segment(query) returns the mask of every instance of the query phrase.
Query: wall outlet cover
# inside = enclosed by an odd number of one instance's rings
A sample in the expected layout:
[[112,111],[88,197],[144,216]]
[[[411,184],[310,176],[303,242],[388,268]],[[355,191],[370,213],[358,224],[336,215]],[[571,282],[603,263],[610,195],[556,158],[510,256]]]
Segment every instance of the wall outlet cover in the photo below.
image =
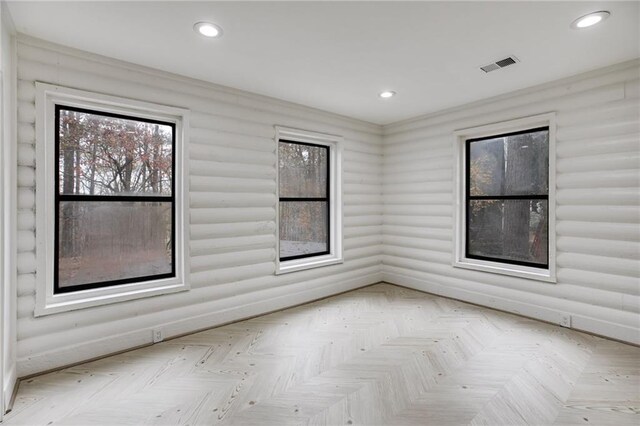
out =
[[571,326],[571,315],[562,315],[560,322],[560,325],[564,327],[570,328]]

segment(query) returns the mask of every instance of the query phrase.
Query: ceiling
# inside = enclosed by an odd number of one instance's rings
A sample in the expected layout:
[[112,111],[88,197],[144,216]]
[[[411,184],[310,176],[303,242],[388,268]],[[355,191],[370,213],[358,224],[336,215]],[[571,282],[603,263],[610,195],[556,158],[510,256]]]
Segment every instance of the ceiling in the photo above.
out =
[[[17,31],[53,42],[127,61],[187,76],[302,104],[380,124],[385,124],[440,110],[635,58],[640,57],[639,2],[204,2],[7,2]],[[603,24],[581,30],[570,30],[570,23],[579,16],[597,10],[609,10],[613,14]],[[207,40],[193,32],[193,23],[204,20],[218,23],[224,30],[223,38]],[[514,54],[522,62],[485,75],[478,67]],[[377,96],[382,90],[395,90],[398,96],[384,101]]]

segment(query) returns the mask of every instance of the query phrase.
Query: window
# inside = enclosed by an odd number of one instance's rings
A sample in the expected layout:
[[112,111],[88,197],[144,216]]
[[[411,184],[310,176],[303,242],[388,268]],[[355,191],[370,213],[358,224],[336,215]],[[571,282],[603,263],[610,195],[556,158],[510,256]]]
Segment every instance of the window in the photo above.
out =
[[340,199],[338,175],[339,171],[339,138],[310,132],[281,128],[277,128],[278,156],[278,273],[286,272],[337,263],[341,261],[341,216],[338,208]]
[[188,289],[184,237],[187,224],[184,208],[186,193],[183,158],[185,147],[185,110],[106,96],[61,87],[37,83],[37,106],[38,116],[37,149],[37,222],[38,260],[39,277],[36,298],[36,315],[41,315]]
[[175,276],[174,244],[175,240],[173,183],[174,179],[173,152],[175,141],[175,123],[56,105],[56,163],[57,191],[54,210],[55,214],[54,294]]
[[329,231],[330,225],[330,182],[328,161],[331,149],[327,146],[284,140],[279,140],[279,147],[279,256],[281,261],[321,255],[329,253],[330,239]]
[[545,124],[527,126],[528,120],[521,120],[518,126],[493,125],[486,129],[478,128],[465,131],[458,135],[464,179],[461,179],[461,190],[459,218],[458,243],[458,255],[453,265],[534,278],[553,280],[550,258],[551,251],[552,211],[550,156],[553,152],[549,119],[545,121],[533,120],[531,124]]

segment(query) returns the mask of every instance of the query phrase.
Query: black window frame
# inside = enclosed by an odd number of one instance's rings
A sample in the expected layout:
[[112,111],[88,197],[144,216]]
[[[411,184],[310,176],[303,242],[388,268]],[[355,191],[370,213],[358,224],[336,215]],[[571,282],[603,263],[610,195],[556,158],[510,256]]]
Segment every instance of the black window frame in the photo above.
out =
[[[469,253],[470,239],[469,231],[470,227],[470,209],[471,201],[484,200],[495,200],[499,201],[510,200],[542,200],[547,201],[547,211],[549,211],[549,191],[547,187],[547,194],[507,195],[475,196],[470,195],[470,187],[471,179],[470,174],[471,152],[471,144],[476,142],[543,131],[547,131],[550,139],[550,126],[541,126],[512,132],[474,138],[465,140],[465,257],[469,259],[473,259],[511,265],[523,266],[545,270],[549,270],[549,248],[547,245],[546,258],[545,264],[494,257],[477,255]],[[547,223],[547,244],[549,244],[549,213],[546,217]],[[546,177],[549,181],[549,170]]]
[[[331,253],[331,189],[331,146],[322,144],[317,144],[282,138],[278,140],[278,150],[281,143],[295,144],[317,148],[321,148],[326,150],[327,165],[326,176],[326,182],[325,197],[279,197],[278,203],[287,202],[326,202],[327,216],[327,233],[326,250],[324,251],[297,255],[284,257],[280,257],[280,249],[277,255],[280,262],[301,259],[326,255]],[[280,212],[278,215],[278,228],[280,224]],[[280,246],[280,237],[278,243]],[[279,164],[278,166],[278,174],[279,172]]]
[[[55,133],[54,138],[55,144],[54,151],[55,160],[54,224],[53,294],[61,294],[72,293],[81,291],[156,280],[176,277],[176,213],[175,174],[176,158],[175,154],[176,140],[176,123],[138,116],[77,107],[55,103]],[[61,201],[71,202],[171,202],[171,272],[160,274],[141,276],[61,287],[59,283],[59,238],[60,205]],[[60,185],[60,110],[70,111],[114,118],[136,121],[166,126],[170,126],[172,130],[171,145],[171,195],[140,195],[142,196],[61,194]]]

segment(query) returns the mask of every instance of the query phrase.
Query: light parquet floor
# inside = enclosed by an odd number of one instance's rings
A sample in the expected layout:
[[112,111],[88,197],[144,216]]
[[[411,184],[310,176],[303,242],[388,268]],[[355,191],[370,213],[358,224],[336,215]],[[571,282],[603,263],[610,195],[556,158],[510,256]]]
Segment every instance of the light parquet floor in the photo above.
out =
[[22,381],[13,409],[5,418],[6,425],[294,425],[510,425],[533,424],[580,425],[640,425],[640,349],[567,329],[391,285],[378,284],[302,306],[213,329]]

